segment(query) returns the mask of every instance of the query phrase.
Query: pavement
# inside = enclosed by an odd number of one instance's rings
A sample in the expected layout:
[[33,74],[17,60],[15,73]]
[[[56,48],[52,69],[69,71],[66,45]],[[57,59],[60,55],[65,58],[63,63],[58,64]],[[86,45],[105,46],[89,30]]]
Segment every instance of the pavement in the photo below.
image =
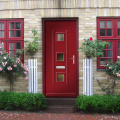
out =
[[67,114],[64,113],[60,114],[49,113],[38,111],[40,112],[32,112],[16,111],[2,111],[4,110],[0,111],[0,120],[120,120],[120,114],[97,114],[91,113],[79,112]]

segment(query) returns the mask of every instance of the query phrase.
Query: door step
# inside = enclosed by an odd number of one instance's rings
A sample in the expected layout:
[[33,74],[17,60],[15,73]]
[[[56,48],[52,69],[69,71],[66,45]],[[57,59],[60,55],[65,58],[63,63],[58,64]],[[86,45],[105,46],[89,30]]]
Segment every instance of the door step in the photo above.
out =
[[53,113],[72,113],[76,111],[77,109],[76,110],[75,98],[46,98],[47,102],[47,107],[46,112]]

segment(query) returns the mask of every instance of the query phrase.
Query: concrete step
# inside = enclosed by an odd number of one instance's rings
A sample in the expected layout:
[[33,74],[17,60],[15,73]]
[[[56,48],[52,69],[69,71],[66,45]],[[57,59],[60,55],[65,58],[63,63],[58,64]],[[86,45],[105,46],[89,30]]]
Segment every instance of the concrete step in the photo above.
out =
[[76,111],[76,106],[72,105],[48,105],[46,111],[46,112],[53,113],[72,113]]
[[76,98],[46,98],[48,106],[49,105],[75,105],[76,104],[75,101]]

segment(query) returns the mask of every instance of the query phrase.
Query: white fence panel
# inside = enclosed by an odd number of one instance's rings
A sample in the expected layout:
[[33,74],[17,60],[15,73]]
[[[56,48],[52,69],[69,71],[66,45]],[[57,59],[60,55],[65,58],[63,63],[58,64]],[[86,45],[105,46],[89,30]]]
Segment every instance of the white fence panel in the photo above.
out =
[[36,93],[38,92],[38,87],[37,74],[37,59],[28,59],[28,72],[29,70],[28,75],[28,92],[31,93],[29,92]]
[[83,59],[83,94],[86,95],[93,95],[93,60],[91,59]]

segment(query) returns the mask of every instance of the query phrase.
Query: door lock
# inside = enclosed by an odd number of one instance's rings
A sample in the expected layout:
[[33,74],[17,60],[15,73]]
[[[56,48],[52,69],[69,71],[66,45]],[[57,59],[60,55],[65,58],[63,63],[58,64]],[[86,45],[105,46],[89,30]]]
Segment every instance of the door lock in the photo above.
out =
[[73,58],[68,58],[71,59],[73,60],[73,64],[75,64],[75,56],[73,54]]

